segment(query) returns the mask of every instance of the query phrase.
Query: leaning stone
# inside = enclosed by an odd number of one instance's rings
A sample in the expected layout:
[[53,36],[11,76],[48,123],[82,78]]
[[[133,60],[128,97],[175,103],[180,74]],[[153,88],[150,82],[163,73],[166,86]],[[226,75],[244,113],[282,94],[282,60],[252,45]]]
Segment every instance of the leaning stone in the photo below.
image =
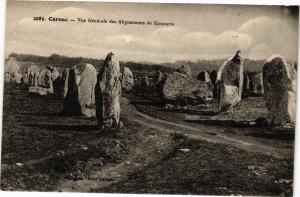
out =
[[270,124],[275,125],[280,125],[282,126],[288,123],[295,123],[296,113],[296,70],[293,63],[289,63],[285,61],[282,57],[278,56],[273,56],[268,59],[264,65],[263,70],[263,85],[265,94],[264,94],[267,110],[268,108],[268,120]]
[[121,76],[119,62],[117,58],[113,53],[109,53],[106,58],[103,64],[102,69],[98,72],[96,88],[96,113],[98,126],[102,129],[109,128],[120,128],[120,114],[121,110],[120,107],[121,85]]
[[239,55],[239,50],[234,57],[230,60],[225,61],[218,71],[217,80],[214,91],[214,110],[216,111],[220,111],[228,109],[236,105],[240,102],[242,96],[243,84],[243,61],[241,57]]

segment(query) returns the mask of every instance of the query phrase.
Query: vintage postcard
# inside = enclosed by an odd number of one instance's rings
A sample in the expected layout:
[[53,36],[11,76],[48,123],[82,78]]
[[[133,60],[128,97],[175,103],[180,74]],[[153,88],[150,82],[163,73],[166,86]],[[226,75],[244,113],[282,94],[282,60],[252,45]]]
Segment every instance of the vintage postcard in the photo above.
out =
[[293,196],[296,102],[296,87],[298,52],[299,10],[297,6],[179,4],[175,3],[123,3],[44,1],[10,1],[6,3],[5,51],[1,167],[1,191],[47,191],[105,193],[226,195]]

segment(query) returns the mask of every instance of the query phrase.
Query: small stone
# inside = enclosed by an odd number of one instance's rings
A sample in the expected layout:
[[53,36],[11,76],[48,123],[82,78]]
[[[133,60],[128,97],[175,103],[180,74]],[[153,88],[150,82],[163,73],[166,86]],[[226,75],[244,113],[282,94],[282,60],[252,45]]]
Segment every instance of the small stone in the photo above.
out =
[[88,150],[88,146],[84,145],[81,145],[81,149],[84,150]]
[[261,176],[262,174],[256,171],[253,171],[253,173],[257,176]]
[[292,123],[285,123],[287,124],[283,125],[283,128],[290,129],[295,128],[295,125]]
[[58,156],[64,156],[65,154],[66,153],[62,150],[59,150],[57,153]]
[[187,148],[182,148],[184,149],[178,149],[179,151],[184,152],[189,152],[191,150]]
[[249,122],[249,125],[254,126],[252,125],[256,125],[256,122]]
[[285,184],[289,184],[293,182],[293,180],[284,179],[280,179],[278,182],[282,184],[285,183]]
[[248,170],[254,170],[255,168],[256,167],[252,165],[248,165],[250,166],[247,166]]

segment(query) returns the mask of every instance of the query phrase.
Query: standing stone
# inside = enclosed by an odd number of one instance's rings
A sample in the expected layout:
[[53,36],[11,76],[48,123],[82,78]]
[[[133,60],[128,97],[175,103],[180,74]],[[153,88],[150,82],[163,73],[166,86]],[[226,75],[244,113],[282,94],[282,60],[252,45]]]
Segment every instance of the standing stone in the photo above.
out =
[[82,115],[81,110],[81,108],[78,97],[78,86],[76,82],[76,77],[74,69],[70,69],[68,73],[68,90],[65,97],[64,101],[63,110],[62,114],[63,113],[66,115]]
[[156,92],[160,98],[163,98],[163,86],[165,83],[167,75],[166,73],[162,74],[159,70],[158,73],[157,71],[154,78],[154,82],[156,87]]
[[29,83],[28,73],[27,72],[23,74],[22,79],[22,83],[26,85],[30,84]]
[[236,55],[230,60],[225,61],[218,71],[217,80],[216,84],[214,88],[214,97],[215,95],[214,101],[215,99],[214,106],[216,111],[220,111],[225,110],[234,106],[240,102],[242,96],[243,84],[243,61],[239,54],[240,54],[240,51],[237,51]]
[[48,68],[51,72],[51,77],[53,85],[53,92],[55,97],[59,98],[61,94],[62,90],[60,74],[56,68],[54,67],[50,67],[50,69]]
[[45,86],[45,82],[44,77],[45,79],[45,74],[46,70],[41,70],[40,74],[39,72],[38,81],[38,86],[40,87],[44,87]]
[[57,78],[52,82],[53,84],[53,93],[56,98],[61,98],[62,91],[61,80],[59,76],[58,78]]
[[30,68],[29,66],[27,72],[29,76],[28,75],[29,81],[29,85],[32,86],[38,86],[39,69],[36,65],[35,65],[31,65]]
[[244,86],[243,90],[245,91],[249,91],[250,89],[250,77],[248,73],[250,72],[244,72],[244,79],[243,88]]
[[46,69],[45,78],[45,87],[47,91],[47,94],[53,94],[54,92],[53,87],[52,76],[51,71],[47,70]]
[[[142,83],[141,84],[142,88],[146,88],[149,86],[150,81],[148,76],[144,76],[142,79]],[[143,89],[145,90],[147,89]]]
[[60,73],[58,72],[57,68],[53,67],[51,71],[50,69],[51,73],[51,77],[53,82],[54,81],[58,78],[60,77]]
[[283,58],[279,56],[275,56],[268,59],[264,65],[263,70],[263,85],[265,94],[264,94],[267,110],[268,108],[268,119],[270,124],[275,125],[284,125],[287,123],[295,123],[296,113],[296,70],[293,63],[287,63]]
[[48,95],[49,93],[49,95],[53,94],[53,85],[51,77],[51,71],[47,69],[45,69],[41,71],[39,75],[38,82],[38,86],[39,86],[38,90],[38,94],[43,95]]
[[11,83],[12,81],[12,77],[9,72],[6,72],[4,77],[5,79],[5,83]]
[[5,83],[11,83],[12,78],[10,74],[8,73],[10,72],[6,72],[4,76],[4,79]]
[[95,117],[95,88],[97,77],[96,69],[90,64],[85,63],[81,64],[75,66],[69,70],[68,85],[68,89],[67,94],[64,100],[64,108],[63,112],[70,115],[83,115],[87,117]]
[[162,72],[158,71],[157,71],[154,76],[154,83],[156,87],[157,87],[162,80],[163,77]]
[[242,95],[244,99],[245,98],[251,95],[253,91],[252,82],[252,76],[251,72],[247,71],[246,70],[243,74],[244,76],[243,87],[243,91]]
[[21,84],[22,80],[22,75],[19,73],[17,71],[14,75],[14,82],[17,84]]
[[5,73],[7,72],[11,74],[15,74],[16,73],[20,70],[20,66],[18,62],[15,58],[12,57],[11,56],[5,64],[4,69]]
[[38,87],[38,84],[39,72],[35,73],[34,72],[33,81],[33,85],[34,87]]
[[28,84],[29,86],[33,86],[33,85],[34,81],[33,83],[34,77],[33,75],[30,71],[28,74]]
[[216,83],[217,78],[217,74],[216,70],[212,70],[214,71],[211,71],[209,75],[210,75],[210,78],[213,85]]
[[59,86],[63,87],[61,89],[61,93],[60,97],[63,98],[65,98],[67,94],[68,90],[68,85],[69,75],[69,71],[70,69],[69,68],[65,68],[61,77],[61,85]]
[[133,74],[129,68],[128,67],[124,67],[124,69],[122,79],[122,88],[126,91],[128,91],[132,89],[134,85],[134,81]]
[[263,81],[263,74],[261,73],[257,73],[259,74],[254,75],[252,79],[253,85],[253,93],[256,95],[260,95],[264,94]]
[[46,95],[46,93],[43,94],[42,90],[41,92],[38,86],[39,70],[37,66],[33,66],[28,68],[29,78],[29,93],[44,95]]
[[186,65],[182,65],[184,66],[180,66],[182,67],[176,70],[176,71],[185,75],[189,77],[193,76],[192,75],[192,72],[190,67]]
[[206,83],[211,83],[210,77],[208,72],[204,71],[202,71],[198,74],[197,79]]
[[96,90],[96,113],[98,126],[102,129],[107,128],[121,128],[120,119],[120,113],[121,109],[120,108],[121,84],[120,75],[121,77],[119,62],[117,58],[113,53],[109,53],[106,58],[103,64],[102,68],[100,72],[98,72]]

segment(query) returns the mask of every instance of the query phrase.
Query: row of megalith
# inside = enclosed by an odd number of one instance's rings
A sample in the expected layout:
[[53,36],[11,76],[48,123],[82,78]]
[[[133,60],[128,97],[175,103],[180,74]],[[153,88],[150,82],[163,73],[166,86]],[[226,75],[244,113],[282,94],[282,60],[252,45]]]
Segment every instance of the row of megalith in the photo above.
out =
[[64,97],[63,113],[69,115],[83,115],[87,117],[95,117],[96,115],[98,125],[103,129],[109,128],[113,128],[117,129],[123,126],[120,122],[120,114],[121,110],[120,103],[120,99],[122,88],[122,77],[118,59],[113,53],[109,53],[106,58],[101,69],[97,72],[94,66],[86,63],[77,65],[69,69],[65,69],[62,76],[62,84],[64,85],[62,93]]
[[[121,90],[128,91],[134,86],[133,75],[129,68],[125,67],[123,73],[121,72],[119,62],[117,58],[113,53],[109,53],[107,56],[101,69],[97,72],[96,68],[92,64],[84,63],[78,64],[70,68],[65,68],[61,75],[56,68],[48,65],[46,68],[35,65],[30,65],[22,75],[19,67],[13,71],[16,73],[5,72],[5,83],[9,83],[14,82],[18,84],[23,84],[28,86],[28,91],[29,93],[43,96],[50,95],[63,99],[63,109],[60,113],[71,116],[77,116],[96,117],[98,125],[103,129],[108,128],[121,128],[123,123],[120,123],[120,110],[121,112],[120,102]],[[18,80],[12,80],[16,78]]]
[[216,113],[227,110],[235,106],[240,102],[242,98],[249,96],[264,96],[266,107],[268,111],[268,120],[270,125],[285,125],[289,123],[295,124],[296,102],[296,63],[286,62],[281,56],[273,56],[268,59],[263,66],[262,72],[251,72],[243,70],[243,59],[240,55],[241,53],[239,50],[234,57],[225,61],[217,71],[201,71],[196,78],[191,77],[191,72],[188,66],[182,66],[173,73],[168,73],[164,74],[157,72],[154,77],[154,82],[157,87],[158,94],[169,103],[174,102],[175,104],[194,105],[212,102],[212,110]]
[[[218,71],[207,72],[203,71],[198,74],[197,78],[193,79],[191,69],[187,66],[183,66],[172,73],[164,73],[157,71],[153,79],[158,95],[167,102],[173,101],[178,103],[194,105],[206,103],[212,103],[212,107],[213,111],[218,112],[227,110],[238,104],[244,96],[248,94],[255,95],[264,95],[266,106],[268,110],[268,119],[270,124],[279,125],[283,125],[289,123],[295,123],[296,97],[296,68],[295,64],[285,61],[281,56],[275,56],[268,59],[264,65],[262,73],[243,71],[243,59],[239,50],[233,58],[226,60],[220,67]],[[61,75],[55,67],[48,66],[42,69],[35,65],[28,67],[27,72],[23,75],[16,71],[13,76],[9,72],[5,73],[5,82],[10,82],[14,76],[15,83],[21,83],[28,84],[29,88],[29,93],[33,93],[41,95],[55,95],[56,97],[64,99],[63,109],[62,113],[69,115],[83,115],[87,117],[97,117],[97,121],[101,128],[119,128],[123,126],[120,123],[120,101],[121,91],[130,91],[134,86],[135,79],[131,70],[126,67],[121,72],[118,58],[112,53],[108,53],[102,67],[98,72],[93,65],[86,63],[78,64],[70,68],[65,68]],[[144,76],[140,85],[144,88],[148,87],[149,83],[149,76]],[[15,69],[15,61],[13,65]]]
[[[296,116],[296,68],[295,63],[287,62],[281,56],[271,56],[265,63],[263,67],[263,72],[252,75],[252,89],[253,93],[263,95],[265,100],[266,107],[268,111],[268,120],[270,125],[285,125],[290,123],[294,124]],[[247,80],[243,77],[248,77],[251,75],[243,75],[243,61],[239,55],[239,52],[234,58],[225,62],[219,69],[216,83],[214,89],[214,104],[218,111],[225,110],[238,104],[242,97],[243,91],[249,88],[250,84],[243,84],[244,82],[249,83],[251,80]]]

